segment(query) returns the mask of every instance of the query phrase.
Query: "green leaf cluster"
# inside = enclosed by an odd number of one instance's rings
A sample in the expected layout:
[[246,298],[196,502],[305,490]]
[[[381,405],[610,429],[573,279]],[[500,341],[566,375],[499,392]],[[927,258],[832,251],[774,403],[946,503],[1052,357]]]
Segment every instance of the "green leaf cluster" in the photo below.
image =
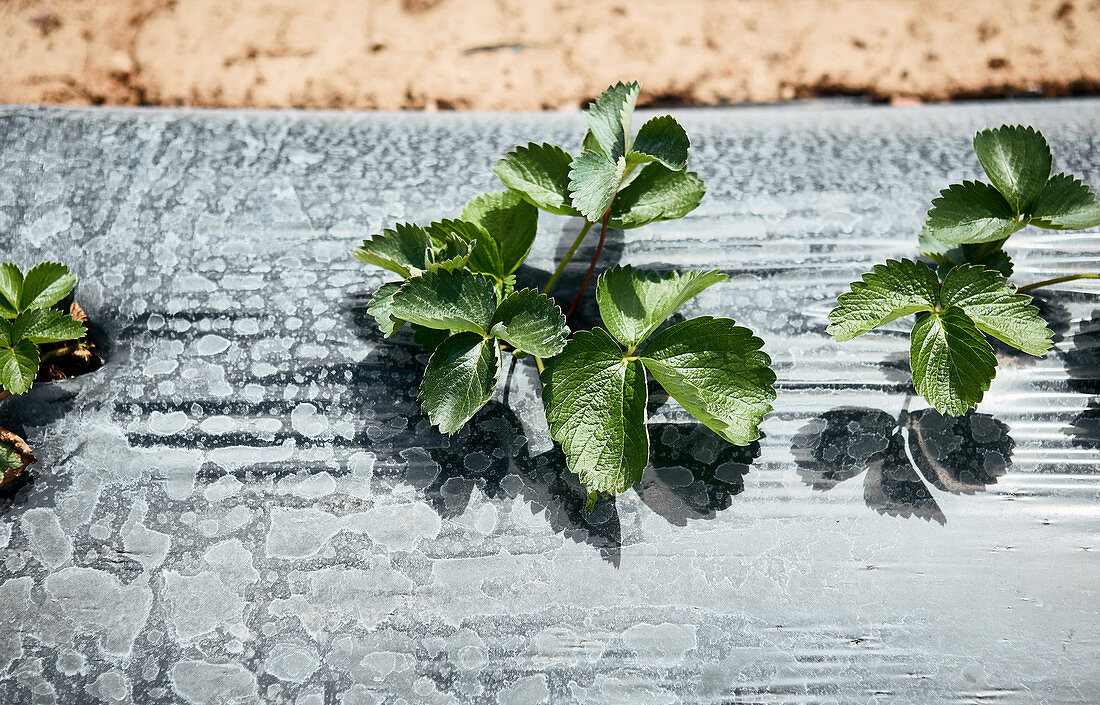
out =
[[635,228],[654,222],[680,218],[696,208],[705,193],[705,187],[696,174],[686,170],[690,146],[686,131],[673,117],[666,115],[647,120],[633,135],[632,122],[640,87],[637,82],[609,86],[591,105],[586,115],[588,126],[581,152],[574,157],[557,145],[530,143],[508,152],[493,169],[504,185],[534,206],[553,214],[582,217],[591,222],[599,222],[607,215],[609,227],[621,229]]
[[[609,87],[590,106],[582,149],[575,157],[556,145],[530,143],[508,152],[492,169],[508,190],[480,195],[465,205],[459,218],[425,225],[399,224],[367,240],[353,255],[403,278],[380,286],[367,308],[387,338],[410,324],[414,341],[430,352],[419,396],[424,413],[445,433],[455,433],[487,403],[497,388],[504,353],[532,358],[539,369],[552,437],[563,446],[569,467],[579,475],[593,503],[596,491],[622,492],[639,479],[649,457],[646,405],[650,375],[690,413],[728,442],[745,445],[759,437],[758,425],[772,406],[775,378],[760,340],[728,318],[700,317],[657,330],[675,311],[708,287],[728,278],[719,272],[656,273],[615,266],[599,278],[596,297],[604,327],[578,332],[570,339],[565,317],[548,293],[593,224],[625,229],[681,217],[696,207],[706,191],[700,178],[687,170],[690,142],[684,129],[670,116],[653,117],[633,133],[632,122],[639,91],[637,82]],[[515,272],[532,250],[540,209],[552,214],[585,218],[585,224],[542,293],[532,289],[515,290]]]
[[929,210],[918,241],[920,253],[939,265],[935,272],[923,263],[904,260],[878,265],[840,297],[830,316],[829,331],[837,341],[845,341],[903,316],[917,314],[911,337],[910,361],[915,389],[941,413],[963,414],[980,402],[995,376],[996,358],[986,336],[992,336],[1026,353],[1041,357],[1051,346],[1051,332],[1024,291],[1073,279],[1098,278],[1100,274],[1075,274],[1043,281],[1018,290],[1006,280],[1014,273],[1011,259],[1002,248],[1010,236],[1029,225],[1060,231],[1100,226],[1100,204],[1088,187],[1070,174],[1051,175],[1054,160],[1044,135],[1030,127],[1005,125],[976,133],[973,143],[977,157],[990,182],[967,181],[944,188]]
[[590,492],[623,492],[640,479],[649,459],[649,444],[647,426],[648,372],[684,409],[727,441],[744,446],[759,437],[758,426],[776,398],[773,386],[776,379],[761,340],[729,318],[698,317],[675,324],[653,334],[679,307],[708,287],[728,278],[718,271],[656,274],[617,266],[603,273],[597,285],[597,302],[605,328],[578,332],[559,355],[548,362],[541,376],[552,438],[561,444],[569,465]]
[[465,205],[459,219],[447,219],[424,226],[404,223],[366,240],[353,254],[359,259],[401,275],[404,281],[382,284],[367,306],[385,336],[392,336],[408,322],[414,328],[414,340],[432,353],[421,385],[420,399],[423,410],[443,433],[454,433],[488,402],[497,386],[500,374],[502,350],[547,358],[561,351],[568,335],[564,316],[551,298],[530,289],[516,291],[514,273],[529,255],[537,230],[537,209],[513,192],[493,192],[480,195]]
[[40,345],[79,339],[86,334],[84,325],[61,311],[52,308],[69,294],[76,282],[76,277],[62,263],[46,262],[35,266],[24,275],[17,265],[10,263],[0,264],[0,386],[12,394],[22,394],[30,389],[37,375],[41,360]]
[[444,433],[454,433],[488,402],[496,388],[500,373],[502,344],[512,350],[540,357],[550,357],[562,351],[568,334],[564,317],[555,303],[543,294],[530,289],[515,291],[502,298],[490,278],[467,271],[425,272],[409,279],[391,294],[389,316],[437,331],[445,331],[449,334],[437,343],[426,368],[420,394],[422,407],[432,422]]
[[1061,173],[1051,176],[1054,161],[1048,143],[1040,132],[1030,127],[1005,125],[998,128],[982,130],[975,135],[973,143],[979,161],[991,183],[967,181],[949,186],[934,200],[921,233],[920,251],[925,256],[944,265],[981,264],[1008,276],[1012,274],[1011,261],[1001,249],[1008,238],[1029,225],[1056,230],[1076,230],[1100,226],[1100,204],[1088,186],[1069,174]]
[[1017,292],[1001,273],[978,265],[961,265],[950,269],[941,282],[934,271],[924,263],[904,259],[879,265],[838,298],[838,305],[830,314],[829,333],[838,341],[846,341],[905,316],[917,314],[911,335],[910,364],[916,391],[941,413],[961,415],[980,402],[993,380],[997,363],[993,349],[985,336],[989,335],[1028,354],[1042,356],[1051,346],[1052,333],[1031,303],[1031,297]]

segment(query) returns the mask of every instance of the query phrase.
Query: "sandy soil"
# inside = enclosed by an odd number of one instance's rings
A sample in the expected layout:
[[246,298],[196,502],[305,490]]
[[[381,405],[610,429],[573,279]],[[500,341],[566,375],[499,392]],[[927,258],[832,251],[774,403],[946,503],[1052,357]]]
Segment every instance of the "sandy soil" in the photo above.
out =
[[616,79],[641,79],[644,102],[715,104],[841,93],[904,101],[1030,93],[1057,95],[1100,90],[1100,0],[615,0],[0,0],[0,102],[345,108],[514,110],[575,109]]

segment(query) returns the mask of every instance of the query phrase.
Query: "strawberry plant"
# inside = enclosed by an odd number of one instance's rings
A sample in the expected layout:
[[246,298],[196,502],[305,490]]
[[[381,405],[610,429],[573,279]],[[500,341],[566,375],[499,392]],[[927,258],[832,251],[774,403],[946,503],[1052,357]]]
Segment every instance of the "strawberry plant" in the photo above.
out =
[[[69,294],[77,280],[65,265],[48,262],[35,266],[24,275],[14,263],[0,264],[0,400],[27,392],[38,378],[43,361],[73,352],[78,341],[85,337],[86,329],[78,316],[53,308]],[[0,428],[0,485],[6,484],[34,461],[29,446],[13,433]]]
[[[596,299],[603,326],[572,333],[567,323],[582,299],[603,249],[608,228],[625,229],[682,217],[698,206],[705,192],[703,182],[687,168],[690,143],[684,128],[671,116],[656,117],[631,131],[639,85],[619,83],[603,92],[586,113],[588,128],[579,154],[573,156],[557,145],[530,143],[508,152],[492,170],[508,190],[480,195],[466,204],[459,217],[423,225],[399,224],[368,239],[353,255],[397,274],[403,280],[384,284],[375,293],[367,309],[388,338],[410,323],[414,340],[430,352],[419,395],[423,410],[442,433],[455,433],[487,403],[497,387],[504,354],[532,359],[539,371],[551,436],[562,446],[569,466],[587,489],[590,507],[599,492],[621,493],[639,480],[650,456],[646,409],[650,376],[690,413],[728,442],[744,446],[759,437],[758,427],[775,397],[775,378],[761,340],[729,318],[699,317],[659,329],[677,310],[708,287],[728,279],[722,272],[650,272],[617,266],[602,273],[596,285]],[[529,255],[536,236],[539,211],[584,219],[580,231],[542,290],[516,289],[515,273]],[[590,230],[598,223],[601,233],[591,262],[565,314],[550,294]]]
[[828,331],[837,341],[846,341],[904,316],[916,314],[911,336],[910,362],[915,390],[942,414],[962,415],[981,401],[995,376],[997,361],[987,335],[1026,353],[1041,357],[1051,346],[1052,333],[1025,292],[1068,281],[1100,278],[1100,273],[1069,274],[1018,287],[1007,281],[1013,272],[1011,258],[1002,248],[1011,235],[1030,225],[1053,230],[1076,230],[1100,226],[1100,204],[1087,186],[1064,172],[1051,177],[1053,159],[1043,134],[1029,127],[1004,126],[976,133],[973,149],[992,184],[968,180],[943,190],[928,213],[919,240],[920,253],[937,265],[936,270],[921,261],[901,260],[878,265],[840,297],[830,316]]

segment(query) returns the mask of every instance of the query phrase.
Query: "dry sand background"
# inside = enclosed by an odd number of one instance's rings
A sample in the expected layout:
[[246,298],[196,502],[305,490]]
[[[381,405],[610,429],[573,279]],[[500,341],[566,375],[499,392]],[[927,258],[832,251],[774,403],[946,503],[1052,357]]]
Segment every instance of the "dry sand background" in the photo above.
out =
[[1100,0],[618,0],[55,0],[0,0],[0,103],[38,103],[412,109],[532,110],[578,108],[616,79],[641,79],[644,103],[720,104],[842,93],[905,101],[1020,94],[1062,95],[1100,90]]

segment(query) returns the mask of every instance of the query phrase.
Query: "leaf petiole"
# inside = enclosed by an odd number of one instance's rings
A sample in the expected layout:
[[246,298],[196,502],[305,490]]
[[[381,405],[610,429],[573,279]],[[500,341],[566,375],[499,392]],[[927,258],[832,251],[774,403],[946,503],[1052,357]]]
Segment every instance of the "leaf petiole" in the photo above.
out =
[[1089,279],[1100,279],[1100,273],[1082,273],[1080,274],[1070,275],[1043,280],[1035,283],[1020,287],[1016,290],[1020,293],[1025,293],[1032,290],[1061,283],[1078,280]]
[[582,228],[564,257],[558,265],[544,288],[543,293],[549,295],[551,291],[559,279],[578,248],[585,238],[594,223],[586,220],[585,224]]
[[578,306],[602,252],[606,236],[608,220],[610,213],[610,206],[602,219],[600,238],[591,263],[588,269],[576,295],[566,315],[567,318],[571,317]]

